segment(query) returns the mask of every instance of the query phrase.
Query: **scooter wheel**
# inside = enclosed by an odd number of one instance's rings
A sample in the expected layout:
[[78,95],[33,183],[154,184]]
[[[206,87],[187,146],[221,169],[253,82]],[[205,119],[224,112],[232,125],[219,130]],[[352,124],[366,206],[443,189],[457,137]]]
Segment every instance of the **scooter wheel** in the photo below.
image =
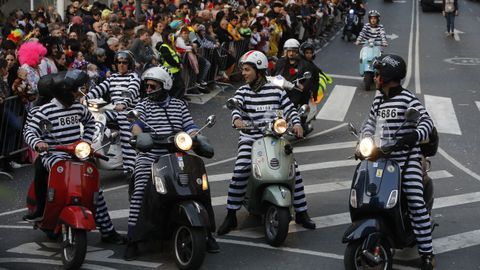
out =
[[344,264],[345,270],[370,269],[379,269],[390,270],[392,269],[393,259],[390,246],[386,241],[381,241],[379,246],[380,250],[380,256],[382,260],[382,265],[377,265],[374,267],[368,262],[366,258],[362,253],[363,240],[358,240],[348,243],[346,248],[344,256]]
[[266,240],[268,244],[275,247],[279,246],[284,243],[285,240],[288,233],[289,225],[290,220],[291,216],[288,208],[284,207],[279,207],[274,205],[270,205],[267,209],[264,220],[264,231]]
[[[87,239],[85,230],[77,230],[70,227],[67,227],[65,231],[63,237],[64,240],[63,245],[61,258],[65,269],[79,269],[83,262],[85,258],[87,247]],[[71,236],[71,239],[68,238]]]
[[179,268],[183,270],[188,269],[198,269],[203,262],[206,254],[206,234],[204,228],[194,228],[187,226],[182,225],[177,228],[175,232],[174,243],[174,250],[176,263]]

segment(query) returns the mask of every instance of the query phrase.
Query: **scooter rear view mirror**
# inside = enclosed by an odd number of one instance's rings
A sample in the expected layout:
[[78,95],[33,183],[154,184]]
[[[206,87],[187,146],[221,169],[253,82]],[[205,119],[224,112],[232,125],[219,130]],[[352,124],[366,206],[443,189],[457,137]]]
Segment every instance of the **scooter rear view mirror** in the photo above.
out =
[[420,117],[420,113],[417,109],[413,108],[408,108],[405,114],[406,121],[412,123],[416,123]]
[[350,122],[349,124],[348,122],[348,129],[350,133],[357,137],[358,137],[358,133],[357,129],[354,124]]
[[112,143],[117,144],[119,141],[120,140],[120,136],[118,135],[120,135],[118,131],[113,131],[115,132],[112,132],[110,137],[112,142]]
[[303,78],[306,79],[310,79],[312,77],[312,73],[308,71],[304,73]]
[[42,132],[47,133],[49,133],[52,129],[52,123],[48,120],[43,119],[39,122],[39,126]]
[[127,114],[127,118],[134,120],[138,119],[140,115],[140,113],[136,110],[130,110]]
[[211,115],[208,117],[206,122],[208,127],[213,127],[211,126],[215,125],[216,121],[216,117],[215,115]]
[[234,98],[231,98],[227,100],[226,105],[228,109],[232,110],[236,108],[239,108],[240,106],[240,104],[238,100]]

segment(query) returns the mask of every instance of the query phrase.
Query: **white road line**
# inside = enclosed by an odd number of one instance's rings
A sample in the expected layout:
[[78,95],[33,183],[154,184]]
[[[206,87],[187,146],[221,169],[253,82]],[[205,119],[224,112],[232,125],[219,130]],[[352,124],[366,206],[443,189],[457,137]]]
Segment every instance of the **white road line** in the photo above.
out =
[[[42,259],[32,258],[0,258],[0,263],[21,263],[40,264],[44,264],[61,266],[63,265],[61,260]],[[115,268],[106,267],[104,266],[85,263],[83,263],[81,267],[82,269],[103,270],[115,270]]]
[[318,120],[319,119],[338,121],[343,121],[346,115],[355,93],[356,87],[340,85],[335,85],[335,86],[328,98],[328,99],[322,108],[317,116]]
[[[409,40],[408,53],[407,68],[407,72],[406,77],[402,85],[404,88],[408,88],[409,83],[410,83],[412,71],[412,62],[413,62],[412,58],[413,50],[412,51],[413,45],[413,35],[414,31],[415,13],[415,6],[418,4],[414,1],[412,1],[411,21],[410,30]],[[418,20],[417,23],[418,25]]]
[[433,119],[438,132],[457,135],[462,135],[451,98],[435,96],[425,95],[425,106],[428,111]]
[[419,59],[420,51],[419,53],[420,47],[420,36],[419,31],[420,33],[419,24],[419,13],[420,13],[418,8],[416,8],[416,22],[415,51],[415,90],[417,94],[421,94],[421,89],[420,68]]
[[338,74],[328,74],[329,76],[333,78],[344,79],[354,80],[358,80],[362,81],[363,79],[363,77],[359,76],[340,75]]
[[[480,192],[471,193],[437,198],[436,197],[434,205],[434,209],[438,209],[472,203],[480,202]],[[317,229],[336,226],[347,224],[351,223],[350,215],[347,211],[343,213],[334,214],[326,216],[322,216],[311,218],[317,223]],[[256,227],[252,228],[248,228],[243,230],[236,230],[229,233],[230,236],[233,236],[249,238],[260,238],[264,237],[263,231],[263,227]],[[289,233],[304,231],[308,230],[296,224],[292,221],[289,227]]]
[[243,241],[228,239],[220,239],[220,238],[216,240],[221,243],[225,243],[232,244],[248,246],[259,247],[261,248],[275,250],[291,252],[301,254],[310,255],[329,258],[335,259],[342,260],[344,256],[336,254],[302,249],[285,247],[273,247],[267,244],[251,242]]
[[455,166],[469,175],[475,179],[479,181],[480,181],[480,175],[467,168],[459,162],[452,157],[446,152],[441,148],[439,146],[438,151],[442,156],[443,156]]
[[475,101],[475,105],[476,104],[478,109],[480,110],[480,102],[479,101]]

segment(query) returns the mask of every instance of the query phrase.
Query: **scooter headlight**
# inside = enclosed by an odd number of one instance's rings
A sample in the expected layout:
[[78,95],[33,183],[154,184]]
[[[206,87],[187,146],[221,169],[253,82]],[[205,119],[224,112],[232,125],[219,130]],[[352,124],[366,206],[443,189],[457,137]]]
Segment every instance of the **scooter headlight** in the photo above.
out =
[[353,208],[357,208],[358,207],[357,200],[356,190],[355,189],[351,189],[350,196],[350,204]]
[[286,120],[282,118],[275,120],[273,127],[274,132],[279,135],[281,135],[285,133],[287,131],[288,125]]
[[75,148],[75,153],[76,157],[80,159],[80,160],[84,160],[88,158],[89,157],[91,153],[91,149],[90,145],[86,142],[81,142],[77,144]]
[[176,135],[175,136],[174,141],[177,148],[183,151],[187,151],[191,149],[192,145],[192,138],[188,134],[184,132],[181,132]]
[[392,208],[397,204],[398,198],[398,190],[395,190],[391,191],[391,192],[387,202],[386,207],[388,209]]
[[375,148],[375,144],[372,138],[370,137],[366,137],[361,140],[359,146],[359,150],[363,157],[367,157],[371,156]]

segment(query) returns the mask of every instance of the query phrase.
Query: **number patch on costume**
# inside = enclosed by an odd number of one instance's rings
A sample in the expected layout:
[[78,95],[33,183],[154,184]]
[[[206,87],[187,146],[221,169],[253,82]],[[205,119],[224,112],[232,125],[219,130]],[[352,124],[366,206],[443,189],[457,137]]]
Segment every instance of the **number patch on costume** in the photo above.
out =
[[256,106],[255,110],[258,112],[261,111],[270,111],[272,110],[272,106],[270,105],[259,105],[261,106]]
[[387,119],[396,119],[398,115],[397,109],[395,108],[388,108],[384,109],[380,109],[378,113],[378,115],[380,118]]
[[78,115],[72,115],[70,116],[66,116],[60,117],[58,118],[60,127],[61,126],[66,126],[77,125],[80,123]]

